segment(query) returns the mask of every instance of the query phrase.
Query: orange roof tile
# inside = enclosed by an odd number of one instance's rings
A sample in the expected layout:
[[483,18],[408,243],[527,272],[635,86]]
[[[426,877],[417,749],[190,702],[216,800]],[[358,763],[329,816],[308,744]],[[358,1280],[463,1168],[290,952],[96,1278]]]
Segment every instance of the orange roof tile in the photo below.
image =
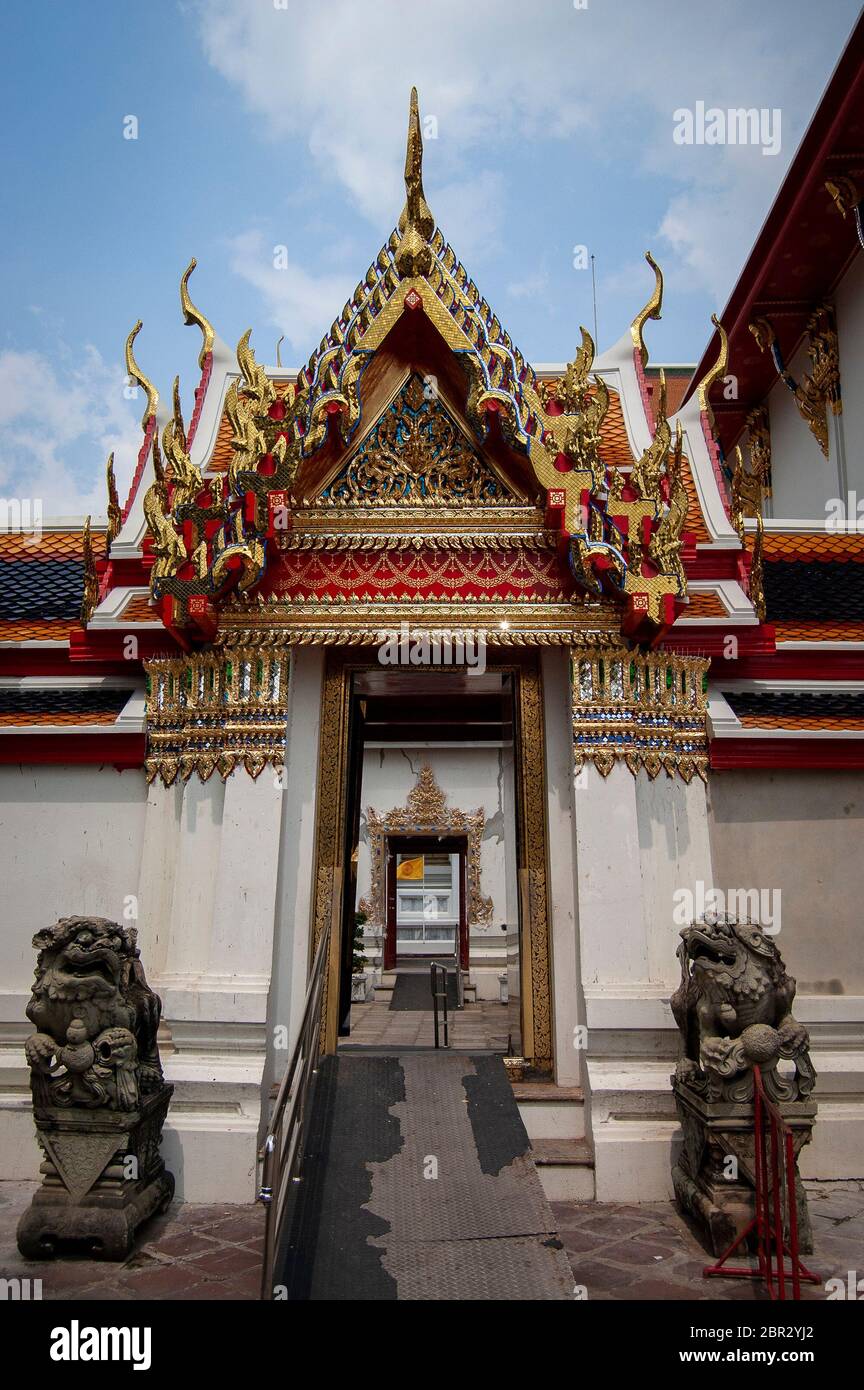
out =
[[777,643],[797,641],[822,641],[827,642],[850,641],[864,641],[864,622],[778,622],[774,624]]
[[54,726],[75,726],[108,725],[116,723],[117,711],[94,712],[71,712],[33,713],[26,712],[0,713],[0,727],[39,725]]
[[728,613],[717,593],[707,592],[689,592],[689,603],[681,615],[682,618],[711,617],[727,617]]
[[826,561],[847,561],[864,564],[864,535],[839,533],[827,531],[814,534],[794,534],[765,531],[763,553],[766,561],[798,561],[803,562]]
[[[59,532],[44,531],[40,535],[34,536],[26,532],[0,532],[0,561],[23,559],[35,561],[81,558],[83,546],[83,526],[81,531]],[[98,532],[95,540],[98,545]]]
[[36,620],[0,621],[0,642],[12,642],[55,640],[67,641],[71,631],[80,624],[66,619],[55,620]]
[[738,716],[742,725],[746,727],[770,729],[782,729],[816,731],[821,729],[840,730],[857,730],[864,729],[864,718],[853,716],[846,717],[834,716],[809,716],[774,714],[749,714]]

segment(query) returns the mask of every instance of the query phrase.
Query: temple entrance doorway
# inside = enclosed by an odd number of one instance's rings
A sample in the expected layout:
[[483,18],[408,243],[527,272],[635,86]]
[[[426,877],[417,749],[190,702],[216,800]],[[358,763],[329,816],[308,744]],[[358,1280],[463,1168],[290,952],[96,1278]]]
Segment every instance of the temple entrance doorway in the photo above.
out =
[[[327,992],[327,1049],[433,1047],[432,964],[445,967],[452,1048],[495,1052],[547,1069],[551,1060],[546,883],[546,817],[539,666],[530,653],[488,664],[486,671],[394,668],[359,659],[357,653],[330,652],[327,661],[319,779],[316,929],[330,911],[332,936]],[[331,879],[323,859],[330,836],[335,863]]]

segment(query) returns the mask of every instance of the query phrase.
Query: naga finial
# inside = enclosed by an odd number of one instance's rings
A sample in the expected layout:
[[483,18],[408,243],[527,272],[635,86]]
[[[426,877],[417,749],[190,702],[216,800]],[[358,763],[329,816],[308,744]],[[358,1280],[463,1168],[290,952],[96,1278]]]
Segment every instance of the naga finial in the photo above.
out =
[[706,414],[710,425],[714,426],[714,416],[708,399],[710,390],[714,383],[726,373],[728,361],[728,337],[724,328],[716,315],[712,314],[710,318],[720,337],[720,351],[714,364],[708,371],[698,385],[698,397],[701,411]]
[[204,369],[206,358],[212,351],[215,334],[211,324],[192,302],[188,290],[188,279],[198,263],[193,256],[181,279],[180,286],[180,297],[184,323],[188,326],[197,326],[201,331],[203,338],[202,348],[199,354],[199,366]]
[[147,395],[147,402],[142,419],[142,428],[147,429],[148,422],[151,416],[155,416],[159,399],[159,392],[153,384],[140,370],[136,362],[133,351],[133,343],[142,327],[142,321],[139,319],[126,340],[125,353],[125,364],[128,377],[144,389]]
[[[182,413],[179,388],[179,375],[175,375],[172,394],[173,402],[173,435],[185,452],[187,446],[186,433]],[[164,431],[163,433],[163,446],[164,444]]]
[[108,500],[107,509],[108,524],[107,531],[107,546],[109,547],[121,530],[122,522],[122,512],[120,507],[114,471],[114,455],[113,450],[108,456],[106,468],[106,476]]
[[82,539],[83,581],[80,620],[82,624],[86,626],[96,606],[98,598],[98,582],[92,538],[91,525],[91,518],[88,514],[85,522]]
[[420,123],[418,97],[416,87],[412,87],[411,93],[405,167],[406,201],[398,223],[399,240],[394,257],[396,268],[403,277],[426,274],[431,267],[433,256],[429,244],[435,228],[435,221],[424,195],[422,180],[423,143]]
[[647,319],[660,320],[662,316],[663,280],[662,271],[655,261],[650,251],[646,251],[645,259],[656,275],[654,289],[647,303],[634,319],[630,330],[634,345],[640,355],[643,369],[648,366],[649,354],[642,335]]

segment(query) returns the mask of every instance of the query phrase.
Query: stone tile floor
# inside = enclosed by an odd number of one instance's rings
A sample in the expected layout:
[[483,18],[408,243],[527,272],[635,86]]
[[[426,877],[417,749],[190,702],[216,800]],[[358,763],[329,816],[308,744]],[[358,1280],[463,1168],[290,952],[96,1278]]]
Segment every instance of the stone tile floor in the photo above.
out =
[[[432,1010],[391,1010],[387,1000],[379,999],[351,1006],[351,1032],[343,1041],[348,1044],[393,1048],[434,1045],[434,1015]],[[463,1009],[449,1012],[450,1044],[454,1050],[506,1050],[508,1039],[508,1008],[496,1001],[467,1002]]]
[[[43,1299],[127,1300],[158,1299],[229,1300],[256,1299],[263,1239],[263,1209],[257,1206],[175,1204],[168,1213],[145,1226],[139,1249],[122,1265],[79,1259],[31,1263],[22,1259],[15,1244],[15,1227],[37,1184],[0,1182],[0,1277],[41,1278]],[[634,1205],[552,1202],[561,1240],[571,1263],[575,1284],[585,1286],[589,1300],[758,1300],[767,1297],[747,1280],[704,1280],[701,1270],[710,1260],[686,1222],[670,1202]],[[846,1281],[850,1269],[864,1277],[864,1182],[807,1183],[816,1251],[804,1260],[822,1281],[816,1286],[804,1286],[804,1299],[825,1299],[824,1281],[835,1276]]]
[[[754,1280],[703,1278],[703,1267],[712,1262],[690,1226],[671,1202],[629,1205],[552,1202],[559,1235],[569,1258],[575,1283],[585,1287],[589,1300],[767,1300],[768,1296]],[[846,1281],[850,1269],[864,1276],[864,1181],[807,1183],[815,1252],[802,1258],[811,1271],[821,1277],[818,1285],[802,1284],[802,1299],[826,1299],[825,1280],[836,1276]]]

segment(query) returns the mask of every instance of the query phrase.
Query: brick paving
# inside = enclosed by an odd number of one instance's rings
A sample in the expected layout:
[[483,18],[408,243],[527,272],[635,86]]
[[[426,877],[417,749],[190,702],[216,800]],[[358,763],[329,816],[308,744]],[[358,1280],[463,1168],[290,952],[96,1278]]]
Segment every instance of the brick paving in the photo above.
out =
[[[589,1300],[768,1300],[756,1281],[702,1277],[703,1266],[712,1262],[691,1227],[673,1204],[667,1202],[632,1205],[552,1202],[558,1232],[570,1262],[576,1284],[584,1287]],[[864,1276],[864,1181],[807,1183],[815,1252],[803,1261],[820,1279],[820,1285],[802,1285],[803,1300],[826,1299],[825,1280],[839,1276],[845,1283],[850,1269]]]
[[[174,1204],[169,1212],[145,1225],[138,1250],[123,1265],[82,1259],[32,1262],[22,1259],[15,1244],[15,1227],[38,1184],[25,1182],[0,1182],[0,1277],[41,1278],[43,1299],[126,1300],[180,1299],[207,1300],[248,1300],[257,1298],[263,1235],[263,1209],[258,1206]],[[687,1222],[670,1202],[636,1205],[552,1202],[559,1234],[573,1271],[574,1283],[585,1287],[589,1300],[762,1300],[765,1296],[754,1282],[702,1278],[702,1268],[710,1260]],[[804,1286],[803,1299],[825,1299],[824,1281],[837,1276],[846,1282],[849,1270],[864,1278],[864,1181],[808,1183],[815,1252],[804,1260],[822,1281],[818,1286]]]
[[246,1205],[174,1203],[168,1213],[142,1226],[140,1244],[125,1263],[112,1263],[76,1258],[47,1261],[24,1261],[15,1244],[16,1223],[39,1184],[24,1182],[1,1182],[0,1187],[0,1276],[42,1279],[42,1299],[125,1300],[183,1299],[204,1300],[249,1300],[258,1298],[264,1223],[263,1207],[255,1204]]

